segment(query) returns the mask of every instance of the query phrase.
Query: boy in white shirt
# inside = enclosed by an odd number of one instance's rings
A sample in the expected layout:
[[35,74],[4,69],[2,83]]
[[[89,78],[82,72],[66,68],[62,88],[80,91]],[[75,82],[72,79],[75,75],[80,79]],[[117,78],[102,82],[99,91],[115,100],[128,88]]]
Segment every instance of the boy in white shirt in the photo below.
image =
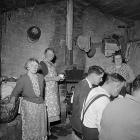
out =
[[[110,96],[117,97],[121,89],[124,85],[125,83],[125,79],[120,75],[115,73],[115,74],[108,75],[106,80],[104,84],[102,86],[98,86],[98,87],[92,89],[89,93],[87,97],[87,98],[83,104],[83,108],[81,114],[81,119],[83,122],[82,126],[83,136],[83,140],[98,140],[98,133],[100,129],[100,123],[102,116],[103,111],[107,105],[110,101]],[[84,113],[84,112],[86,108],[89,104],[95,97],[96,97],[100,95],[104,95],[103,96],[95,100],[88,108],[85,114]]]

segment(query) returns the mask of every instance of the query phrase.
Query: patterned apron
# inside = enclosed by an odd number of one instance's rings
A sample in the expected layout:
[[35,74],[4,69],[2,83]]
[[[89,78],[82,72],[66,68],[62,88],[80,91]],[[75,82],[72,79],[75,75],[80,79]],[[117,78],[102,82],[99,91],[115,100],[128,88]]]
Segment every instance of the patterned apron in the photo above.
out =
[[47,140],[47,123],[46,108],[45,104],[38,104],[27,101],[23,99],[22,98],[21,105],[22,122],[22,140]]
[[[60,101],[58,94],[58,85],[56,81],[48,81],[50,82],[46,82],[45,95],[46,104],[48,113],[48,116],[49,122],[52,122],[60,120],[60,103],[59,99]],[[46,77],[52,77],[57,76],[57,75],[54,64],[45,61],[46,66],[47,64],[48,70],[48,75],[47,73]]]

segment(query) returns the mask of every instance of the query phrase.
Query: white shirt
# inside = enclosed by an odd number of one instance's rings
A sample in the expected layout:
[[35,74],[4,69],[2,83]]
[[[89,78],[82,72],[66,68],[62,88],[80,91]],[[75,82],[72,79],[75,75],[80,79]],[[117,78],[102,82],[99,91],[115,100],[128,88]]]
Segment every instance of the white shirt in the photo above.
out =
[[88,79],[87,77],[86,80],[87,81],[90,88],[92,88],[92,85]]
[[70,102],[73,103],[74,95],[74,91],[72,91],[72,94]]
[[[98,132],[100,129],[100,123],[102,116],[103,111],[107,105],[110,101],[110,99],[105,96],[104,96],[102,97],[101,97],[94,101],[90,106],[86,112],[84,116],[84,120],[83,121],[84,126],[85,126],[89,128],[98,128]],[[99,87],[94,88],[90,91],[86,100],[83,104],[83,108],[81,114],[81,119],[82,121],[83,110],[86,105],[87,107],[87,105],[91,100],[91,98],[92,100],[94,96],[96,97],[97,95],[104,94],[108,96],[109,98],[110,96],[101,86],[97,86]]]

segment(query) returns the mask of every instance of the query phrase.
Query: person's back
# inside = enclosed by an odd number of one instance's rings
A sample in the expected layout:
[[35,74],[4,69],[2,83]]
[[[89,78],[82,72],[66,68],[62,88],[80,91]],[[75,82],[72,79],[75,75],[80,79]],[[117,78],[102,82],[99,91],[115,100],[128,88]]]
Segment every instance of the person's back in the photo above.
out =
[[93,86],[94,85],[98,85],[102,80],[103,74],[104,76],[104,71],[101,67],[97,66],[91,66],[89,69],[87,77],[78,83],[74,92],[73,105],[72,109],[72,113],[71,122],[74,136],[81,138],[82,136],[82,129],[81,122],[80,118],[83,104],[84,100],[87,98],[88,94]]
[[[92,89],[88,95],[88,96],[83,105],[83,108],[81,114],[81,120],[83,120],[82,126],[83,140],[98,140],[98,138],[100,130],[100,124],[102,116],[102,114],[104,110],[110,101],[110,96],[117,97],[121,89],[124,85],[125,84],[125,80],[121,75],[114,73],[115,74],[107,75],[107,77],[105,83],[101,86],[95,87],[97,88]],[[103,97],[99,98],[92,103],[86,112],[87,113],[84,113],[86,109],[86,108],[90,103],[93,98],[95,98],[96,95],[104,95]]]
[[112,102],[108,105],[104,111],[101,123],[100,140],[140,140],[140,99],[138,100],[137,98],[130,95],[125,95],[127,96],[123,99],[119,99]]
[[75,90],[74,101],[73,103],[72,116],[71,118],[72,128],[79,132],[81,132],[80,126],[79,128],[81,121],[80,123],[80,118],[82,107],[82,105],[84,100],[87,96],[90,90],[90,88],[86,80],[85,79],[81,81],[80,81],[77,86]]

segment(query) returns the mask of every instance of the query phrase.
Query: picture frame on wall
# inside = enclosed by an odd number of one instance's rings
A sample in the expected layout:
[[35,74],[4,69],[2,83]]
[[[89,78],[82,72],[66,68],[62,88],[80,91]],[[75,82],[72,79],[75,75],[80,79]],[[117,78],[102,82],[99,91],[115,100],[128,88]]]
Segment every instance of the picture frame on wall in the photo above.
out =
[[121,49],[121,46],[118,46],[118,45],[115,41],[110,39],[106,39],[104,43],[104,53],[106,57],[110,57],[117,51]]

